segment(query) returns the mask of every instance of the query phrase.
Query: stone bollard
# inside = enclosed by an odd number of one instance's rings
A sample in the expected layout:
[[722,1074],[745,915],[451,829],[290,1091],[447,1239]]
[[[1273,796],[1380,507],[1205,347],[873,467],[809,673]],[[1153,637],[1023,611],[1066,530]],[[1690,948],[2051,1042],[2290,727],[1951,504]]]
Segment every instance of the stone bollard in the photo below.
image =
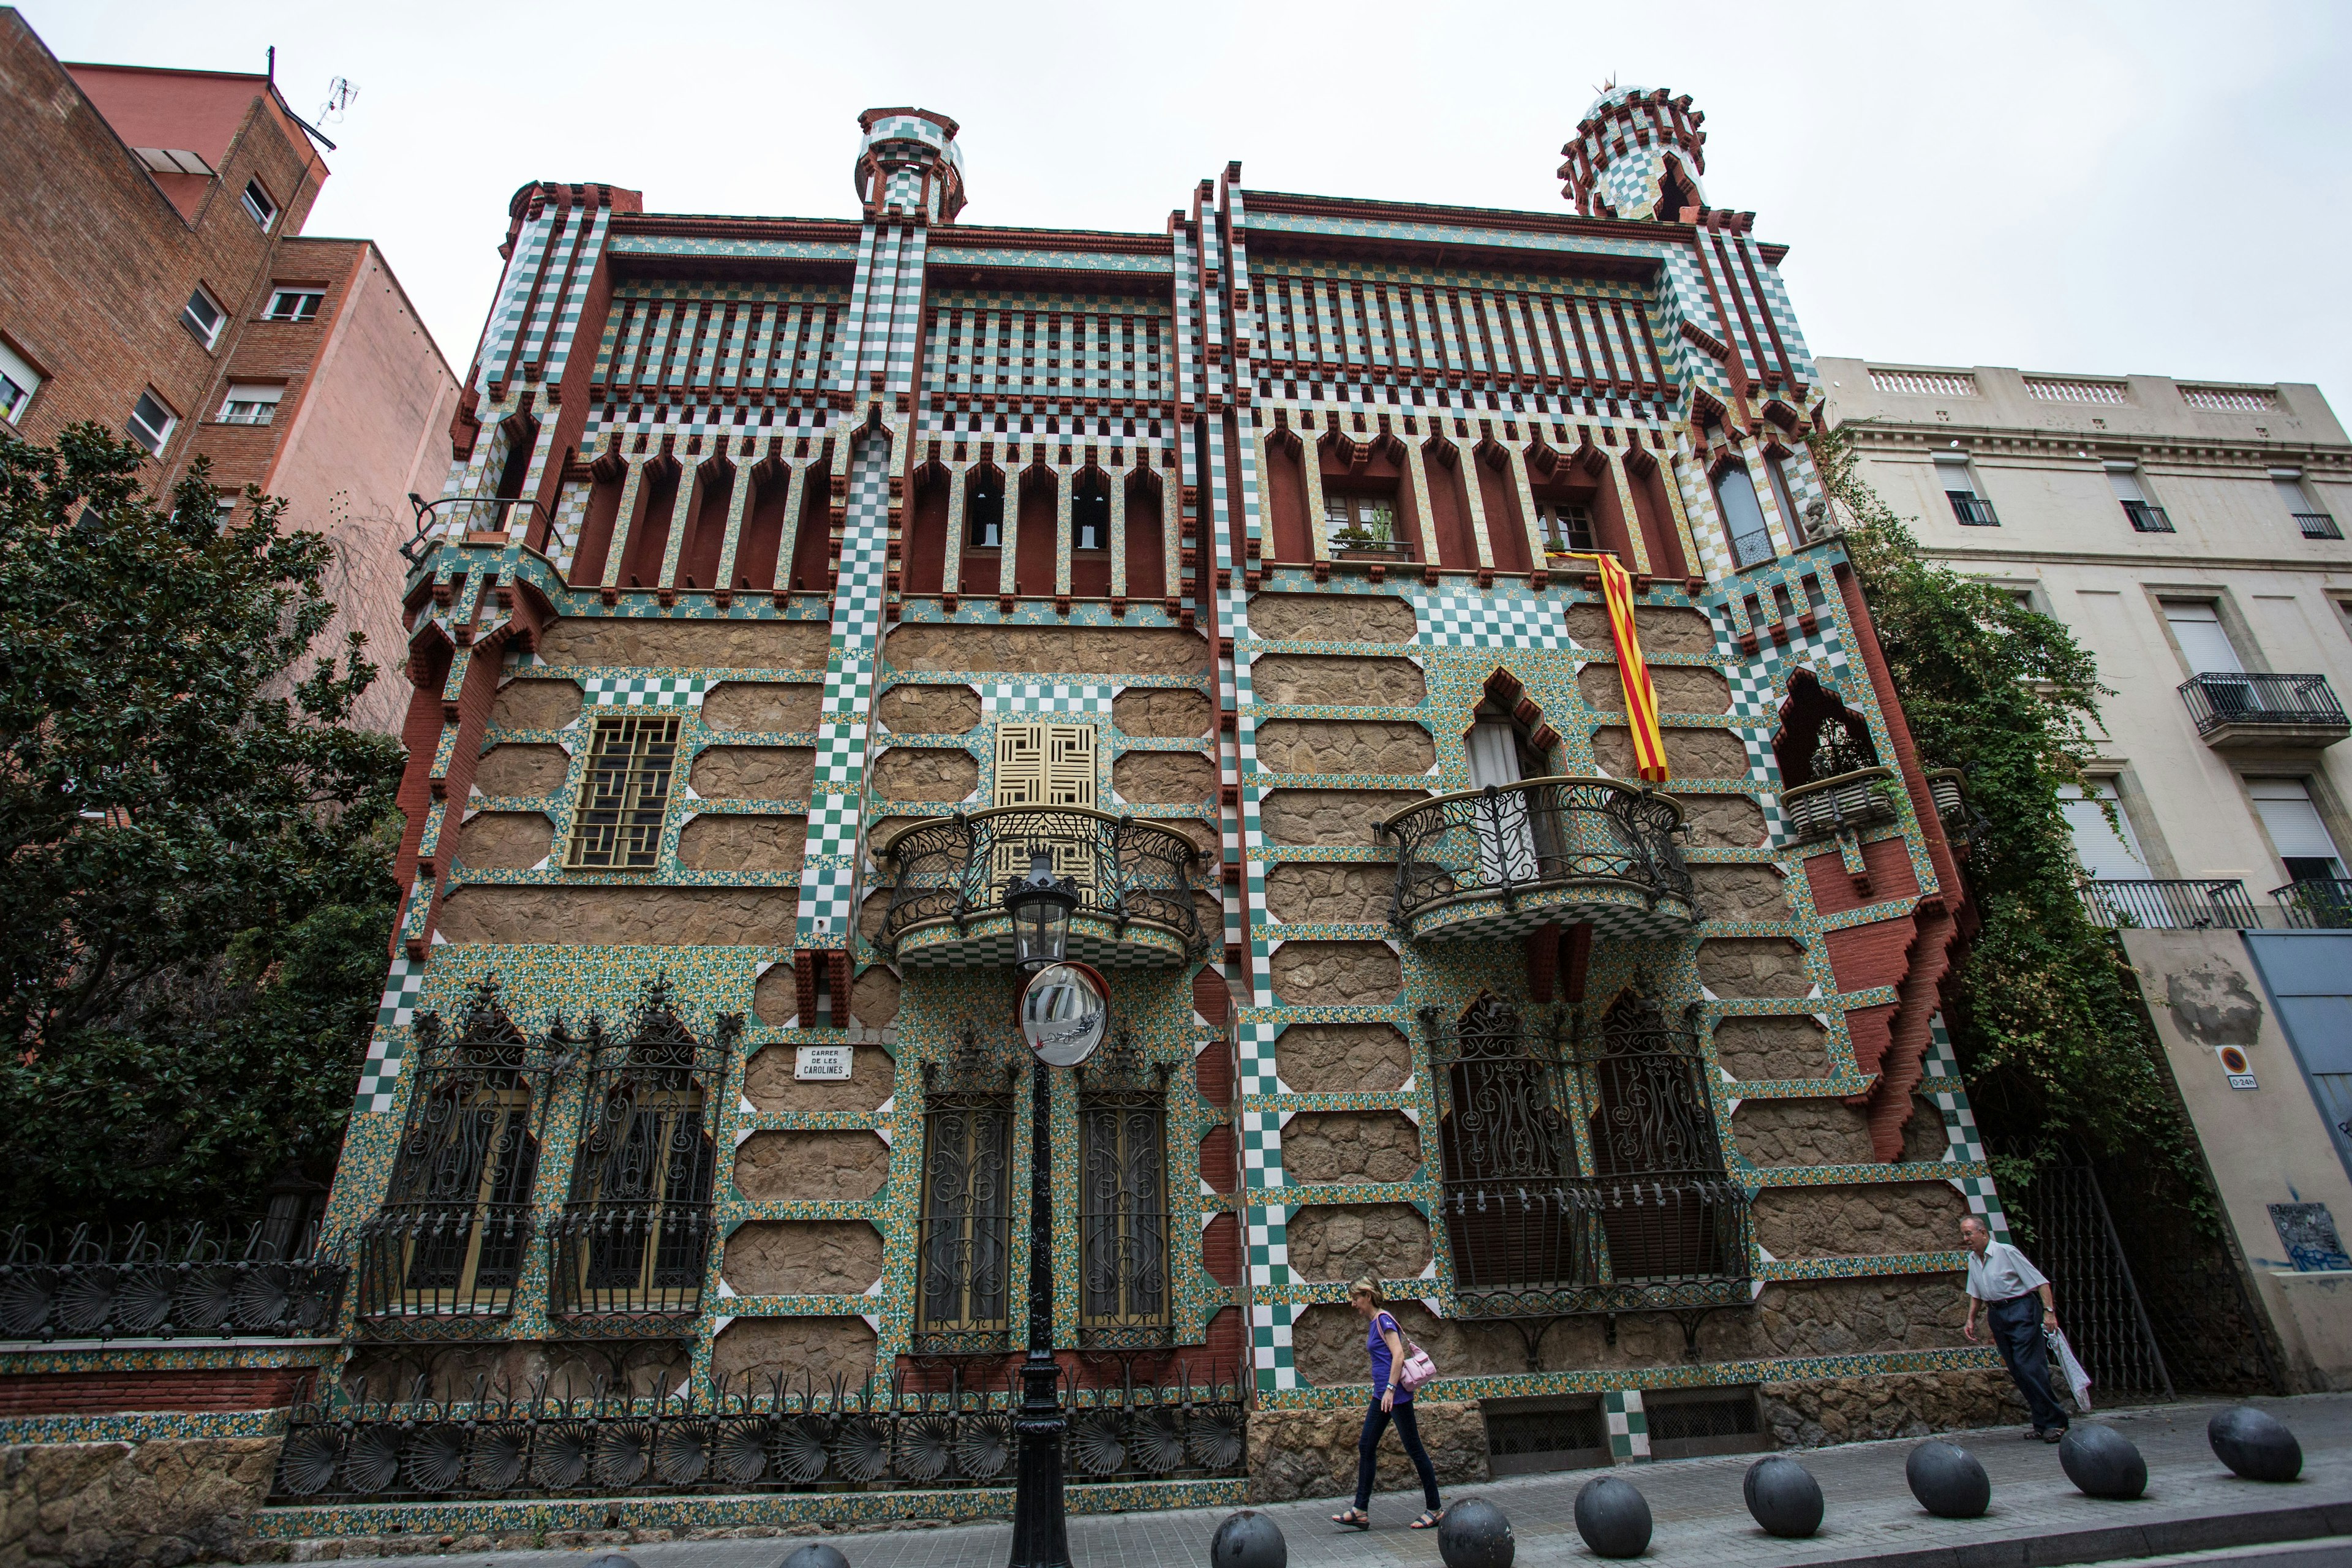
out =
[[1511,1568],[1517,1548],[1512,1526],[1502,1510],[1481,1498],[1460,1500],[1447,1509],[1438,1527],[1438,1546],[1446,1568]]
[[2066,1477],[2088,1496],[2116,1500],[2133,1500],[2143,1495],[2147,1479],[2147,1464],[2136,1447],[2110,1427],[2094,1423],[2071,1426],[2060,1445],[2060,1461]]
[[1210,1548],[1212,1568],[1286,1568],[1287,1552],[1286,1538],[1273,1520],[1263,1512],[1245,1510],[1234,1513],[1222,1521],[1214,1534]]
[[1633,1483],[1612,1476],[1603,1476],[1587,1484],[1577,1496],[1574,1511],[1578,1531],[1587,1546],[1598,1555],[1609,1558],[1633,1558],[1645,1551],[1653,1534],[1653,1518],[1645,1498]]
[[2208,1440],[2214,1453],[2232,1472],[2244,1479],[2271,1483],[2292,1482],[2299,1477],[2303,1458],[2299,1443],[2290,1429],[2273,1416],[2253,1406],[2239,1405],[2218,1411],[2208,1423]]
[[821,1542],[814,1542],[799,1547],[784,1559],[781,1568],[849,1568],[845,1557],[835,1547]]
[[1929,1439],[1915,1447],[1906,1462],[1906,1479],[1916,1500],[1931,1514],[1948,1519],[1971,1519],[1982,1516],[1990,1504],[1990,1482],[1980,1462],[1964,1448],[1942,1440]]
[[583,1568],[640,1568],[635,1560],[623,1553],[614,1552],[604,1552],[588,1559]]
[[1759,1526],[1775,1537],[1797,1539],[1812,1536],[1820,1527],[1826,1506],[1818,1482],[1801,1464],[1788,1456],[1773,1455],[1760,1458],[1748,1468],[1743,1481],[1743,1494],[1748,1509]]

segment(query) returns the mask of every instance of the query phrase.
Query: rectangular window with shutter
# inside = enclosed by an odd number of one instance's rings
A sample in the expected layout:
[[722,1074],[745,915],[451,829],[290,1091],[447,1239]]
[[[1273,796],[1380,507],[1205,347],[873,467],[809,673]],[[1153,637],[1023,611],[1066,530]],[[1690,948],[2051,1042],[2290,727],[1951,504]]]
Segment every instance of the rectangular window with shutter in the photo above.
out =
[[[2132,880],[2147,879],[2151,875],[2127,819],[2122,816],[2116,786],[2112,781],[2097,780],[2080,789],[2069,785],[2062,791],[2062,811],[2069,826],[2078,858],[2088,875],[2098,880]],[[2111,822],[2106,813],[2109,807],[2116,813]]]
[[2305,780],[2297,778],[2259,778],[2247,780],[2248,793],[2291,881],[2328,880],[2343,878],[2342,858],[2315,805]]
[[2221,623],[2213,601],[2162,601],[2164,616],[2193,674],[2240,674],[2244,668]]

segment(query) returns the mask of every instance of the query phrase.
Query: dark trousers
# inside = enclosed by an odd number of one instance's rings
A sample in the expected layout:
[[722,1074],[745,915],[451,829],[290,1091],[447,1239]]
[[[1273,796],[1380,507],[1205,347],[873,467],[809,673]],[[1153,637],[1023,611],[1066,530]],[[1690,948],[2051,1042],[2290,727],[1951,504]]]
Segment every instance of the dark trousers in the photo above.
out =
[[2070,1418],[2052,1393],[2047,1353],[2041,1323],[2043,1308],[2037,1295],[2028,1293],[1986,1306],[1989,1324],[1996,1346],[2012,1379],[2031,1407],[2033,1426],[2038,1430],[2064,1430]]
[[1410,1401],[1396,1402],[1393,1412],[1383,1411],[1376,1394],[1368,1411],[1360,1439],[1355,1508],[1367,1510],[1371,1494],[1377,1462],[1377,1451],[1381,1434],[1392,1418],[1404,1450],[1417,1470],[1424,1492],[1425,1507],[1432,1511],[1439,1510],[1441,1504],[1433,1467],[1420,1438],[1413,1406]]

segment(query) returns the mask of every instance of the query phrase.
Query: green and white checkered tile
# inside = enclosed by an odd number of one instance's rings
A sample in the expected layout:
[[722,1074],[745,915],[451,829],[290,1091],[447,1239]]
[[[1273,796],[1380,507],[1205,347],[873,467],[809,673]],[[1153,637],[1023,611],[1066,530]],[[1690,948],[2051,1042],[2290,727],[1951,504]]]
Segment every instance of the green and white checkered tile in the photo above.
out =
[[1101,716],[1109,714],[1118,687],[1111,685],[1001,684],[983,685],[981,689],[983,713],[993,716],[1073,714]]
[[1277,1074],[1276,1040],[1283,1027],[1279,1023],[1255,1022],[1240,1024],[1235,1030],[1238,1060],[1239,1091],[1244,1097],[1282,1092]]
[[[1953,1161],[1979,1162],[1988,1158],[1944,1021],[1939,1012],[1931,1017],[1930,1040],[1923,1058],[1923,1079],[1919,1089],[1937,1107],[1943,1117],[1949,1146],[1947,1158]],[[2005,1213],[1991,1176],[1988,1175],[1949,1178],[1969,1201],[1970,1211],[1984,1217],[1994,1240],[2009,1241]]]
[[1271,1204],[1262,1208],[1253,1207],[1246,1211],[1251,1215],[1246,1227],[1250,1286],[1255,1287],[1285,1286],[1292,1282],[1286,1247],[1286,1206]]
[[1293,1322],[1302,1305],[1290,1303],[1255,1304],[1250,1310],[1253,1360],[1258,1388],[1263,1393],[1289,1391],[1298,1387],[1292,1338]]
[[588,706],[675,707],[699,708],[709,683],[702,677],[625,677],[591,676],[582,681],[584,701]]
[[1604,1391],[1602,1401],[1612,1460],[1619,1463],[1647,1462],[1652,1457],[1642,1393],[1638,1388]]
[[377,1022],[359,1080],[354,1110],[362,1113],[392,1110],[402,1064],[401,1038],[393,1032],[409,1026],[424,984],[425,964],[404,955],[393,959],[380,1002]]
[[1518,648],[1557,650],[1571,647],[1557,605],[1542,601],[1472,592],[1438,594],[1408,591],[1420,624],[1415,642],[1423,647]]
[[1282,1125],[1287,1117],[1281,1111],[1244,1110],[1238,1114],[1237,1130],[1240,1135],[1244,1186],[1252,1189],[1275,1189],[1286,1185],[1280,1147]]

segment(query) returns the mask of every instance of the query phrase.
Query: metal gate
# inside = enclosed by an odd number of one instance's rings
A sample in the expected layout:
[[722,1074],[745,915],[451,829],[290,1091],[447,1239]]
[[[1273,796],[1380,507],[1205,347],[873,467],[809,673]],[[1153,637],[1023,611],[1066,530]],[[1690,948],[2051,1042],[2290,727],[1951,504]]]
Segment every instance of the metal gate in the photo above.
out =
[[2076,1354],[2092,1379],[2094,1403],[2105,1403],[2128,1394],[2169,1400],[2175,1395],[2165,1361],[2122,1248],[2095,1173],[2088,1163],[2076,1161],[2046,1167],[2032,1182],[2028,1203],[2038,1226],[2033,1258],[2053,1284],[2060,1321]]

